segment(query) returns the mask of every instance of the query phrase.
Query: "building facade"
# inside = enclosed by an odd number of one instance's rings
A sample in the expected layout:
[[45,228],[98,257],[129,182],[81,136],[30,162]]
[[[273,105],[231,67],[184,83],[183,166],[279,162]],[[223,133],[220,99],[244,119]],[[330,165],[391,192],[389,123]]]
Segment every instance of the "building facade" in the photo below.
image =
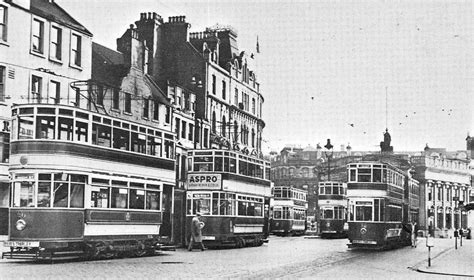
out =
[[427,148],[421,155],[411,157],[411,161],[414,167],[414,178],[420,182],[420,228],[437,237],[443,237],[452,236],[453,230],[461,228],[466,229],[471,226],[468,222],[468,214],[461,206],[470,203],[470,193],[472,192],[471,181],[471,177],[469,173],[469,163],[465,153],[461,152],[456,154],[450,153],[443,149],[431,149]]

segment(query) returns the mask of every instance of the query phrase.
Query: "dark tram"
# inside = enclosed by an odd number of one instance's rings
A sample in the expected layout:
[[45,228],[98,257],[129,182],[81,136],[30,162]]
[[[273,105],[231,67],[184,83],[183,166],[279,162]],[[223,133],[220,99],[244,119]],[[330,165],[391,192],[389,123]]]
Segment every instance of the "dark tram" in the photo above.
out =
[[346,184],[341,182],[326,181],[328,182],[319,182],[319,197],[318,201],[320,212],[320,222],[319,226],[320,230],[320,234],[322,238],[343,238],[347,237],[347,220],[346,215],[347,211]]
[[348,221],[349,227],[348,236],[350,248],[388,249],[403,246],[410,244],[410,222],[417,222],[419,207],[418,195],[419,191],[418,182],[410,177],[409,168],[405,171],[385,162],[379,161],[367,161],[348,165],[348,188],[347,193],[349,201],[349,214]]
[[197,150],[188,152],[189,168],[187,187],[187,198],[186,237],[188,242],[191,234],[189,224],[196,213],[201,213],[201,219],[204,224],[202,228],[202,240],[206,247],[229,247],[260,246],[268,240],[269,228],[270,180],[269,182],[270,163],[254,156],[244,155],[230,150]]

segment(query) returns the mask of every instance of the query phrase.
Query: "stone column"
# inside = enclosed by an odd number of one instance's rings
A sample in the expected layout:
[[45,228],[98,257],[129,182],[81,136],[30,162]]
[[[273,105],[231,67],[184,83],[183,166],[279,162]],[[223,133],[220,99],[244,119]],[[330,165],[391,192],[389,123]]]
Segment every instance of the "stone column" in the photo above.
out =
[[442,230],[446,228],[446,208],[447,202],[446,204],[447,198],[446,189],[447,191],[446,185],[444,182],[442,185],[442,219],[441,228]]

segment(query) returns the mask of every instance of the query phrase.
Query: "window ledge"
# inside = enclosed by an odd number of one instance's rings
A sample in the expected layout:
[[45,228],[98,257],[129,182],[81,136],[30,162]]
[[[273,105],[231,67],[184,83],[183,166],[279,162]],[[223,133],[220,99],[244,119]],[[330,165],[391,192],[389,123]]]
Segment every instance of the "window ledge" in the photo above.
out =
[[76,69],[80,71],[84,70],[83,69],[82,67],[74,64],[69,64],[69,67],[72,68]]
[[0,45],[4,45],[5,46],[10,47],[10,44],[6,41],[0,40]]
[[30,54],[31,54],[38,57],[45,58],[46,58],[45,54],[43,53],[38,52],[32,49],[30,50]]
[[130,112],[123,112],[124,115],[127,115],[132,116],[132,113]]
[[60,64],[61,64],[62,66],[63,62],[62,60],[59,60],[53,57],[49,57],[49,59],[50,61],[55,63]]
[[112,108],[111,111],[113,112],[120,113],[120,110],[118,109]]

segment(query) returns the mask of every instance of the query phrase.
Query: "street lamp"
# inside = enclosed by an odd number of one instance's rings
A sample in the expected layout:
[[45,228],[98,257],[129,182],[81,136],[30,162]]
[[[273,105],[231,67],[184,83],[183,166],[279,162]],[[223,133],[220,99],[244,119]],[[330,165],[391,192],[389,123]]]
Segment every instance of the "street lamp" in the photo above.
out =
[[327,181],[330,181],[330,160],[333,155],[333,146],[330,142],[330,139],[327,139],[327,143],[324,147],[328,150],[325,151],[326,158],[328,159],[328,177]]

